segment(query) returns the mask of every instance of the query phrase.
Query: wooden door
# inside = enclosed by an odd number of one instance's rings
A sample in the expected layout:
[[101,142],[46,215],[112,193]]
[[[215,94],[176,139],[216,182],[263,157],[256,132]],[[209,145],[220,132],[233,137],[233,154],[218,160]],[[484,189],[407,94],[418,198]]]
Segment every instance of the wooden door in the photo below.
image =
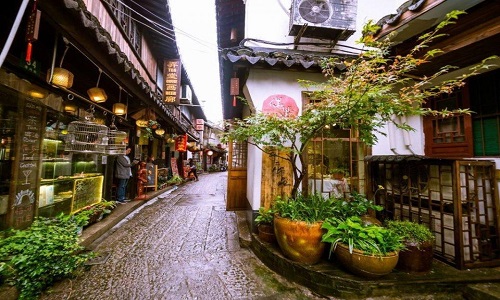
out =
[[248,147],[246,142],[230,142],[229,147],[228,174],[227,197],[226,210],[230,211],[247,209],[248,203],[246,195],[247,177],[247,151]]

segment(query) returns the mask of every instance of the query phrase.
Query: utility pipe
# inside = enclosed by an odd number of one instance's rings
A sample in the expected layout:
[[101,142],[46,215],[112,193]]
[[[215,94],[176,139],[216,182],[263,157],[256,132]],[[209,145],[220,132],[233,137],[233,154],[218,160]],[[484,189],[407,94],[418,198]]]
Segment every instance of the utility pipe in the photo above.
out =
[[390,149],[395,155],[399,155],[400,154],[396,151],[395,138],[395,133],[394,126],[395,126],[393,123],[396,117],[397,116],[393,116],[390,121],[387,122],[388,133],[388,137],[389,141]]
[[27,6],[30,0],[23,0],[20,7],[17,15],[12,27],[9,35],[0,54],[0,68],[1,68],[9,51],[16,34],[18,30]]
[[[410,136],[410,132],[404,129],[403,134],[404,143],[406,147],[411,153],[411,154],[415,154],[414,150],[412,148],[411,140]],[[407,118],[404,114],[403,116],[400,116],[401,124],[407,125]]]

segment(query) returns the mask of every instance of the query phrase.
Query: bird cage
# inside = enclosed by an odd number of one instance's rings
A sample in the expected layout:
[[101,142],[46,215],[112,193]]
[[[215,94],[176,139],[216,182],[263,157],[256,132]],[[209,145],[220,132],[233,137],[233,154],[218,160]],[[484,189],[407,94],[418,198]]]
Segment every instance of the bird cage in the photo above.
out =
[[126,147],[127,133],[123,131],[114,130],[110,130],[108,133],[108,143],[106,146],[106,154],[111,155],[125,155],[126,153]]
[[106,147],[108,135],[108,128],[107,126],[87,121],[75,121],[68,124],[68,133],[66,138],[65,151],[72,152],[95,153],[100,153],[104,154],[106,151]]

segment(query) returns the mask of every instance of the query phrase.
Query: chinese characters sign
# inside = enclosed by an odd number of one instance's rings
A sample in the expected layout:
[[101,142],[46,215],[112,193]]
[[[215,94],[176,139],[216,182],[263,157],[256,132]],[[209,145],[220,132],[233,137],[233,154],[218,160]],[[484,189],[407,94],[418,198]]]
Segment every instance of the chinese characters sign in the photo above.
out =
[[187,134],[183,135],[181,135],[176,138],[175,141],[175,151],[182,152],[186,152],[187,150]]
[[177,59],[173,60],[165,60],[164,65],[164,77],[163,98],[165,103],[168,104],[179,105],[180,92],[181,70],[181,61]]
[[275,94],[268,97],[263,103],[262,112],[269,115],[274,115],[278,117],[293,118],[297,117],[299,110],[294,99],[286,95],[279,94]]

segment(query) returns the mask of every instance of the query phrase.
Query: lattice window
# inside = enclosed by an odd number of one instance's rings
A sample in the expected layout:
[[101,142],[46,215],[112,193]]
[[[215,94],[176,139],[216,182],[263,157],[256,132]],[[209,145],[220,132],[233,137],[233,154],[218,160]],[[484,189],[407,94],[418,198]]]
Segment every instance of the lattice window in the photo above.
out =
[[[425,155],[439,157],[468,157],[472,156],[472,139],[471,116],[463,114],[457,114],[447,117],[424,117],[425,149]],[[469,108],[468,88],[465,88],[450,94],[444,94],[428,101],[430,108],[437,110],[452,110],[460,108]]]
[[234,142],[232,143],[231,154],[231,159],[230,163],[231,169],[233,169],[246,168],[247,164],[247,154],[248,146],[246,142]]

